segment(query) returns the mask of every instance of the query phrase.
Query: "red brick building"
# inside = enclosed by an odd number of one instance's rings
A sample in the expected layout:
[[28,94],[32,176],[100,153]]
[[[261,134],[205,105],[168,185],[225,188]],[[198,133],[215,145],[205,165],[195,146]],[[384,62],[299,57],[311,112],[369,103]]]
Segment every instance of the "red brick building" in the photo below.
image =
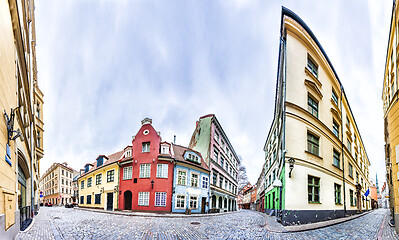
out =
[[119,200],[118,209],[123,210],[159,212],[171,212],[171,206],[173,182],[173,159],[171,156],[171,152],[170,144],[166,143],[161,143],[161,138],[160,133],[153,128],[151,119],[145,118],[142,122],[142,126],[132,141],[132,152],[131,156],[126,156],[120,160]]

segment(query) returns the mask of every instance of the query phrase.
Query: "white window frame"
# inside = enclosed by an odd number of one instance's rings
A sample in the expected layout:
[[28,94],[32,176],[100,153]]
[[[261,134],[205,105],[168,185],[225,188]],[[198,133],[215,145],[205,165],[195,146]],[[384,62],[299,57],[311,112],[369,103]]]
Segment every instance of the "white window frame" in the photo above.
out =
[[[166,207],[167,197],[167,193],[165,192],[155,192],[154,206],[159,207]],[[158,205],[157,202],[157,196],[158,194],[160,199]],[[164,196],[164,199],[161,198]]]
[[140,164],[140,171],[139,178],[150,178],[151,174],[151,165],[150,163],[146,163],[144,164]]
[[[208,189],[209,185],[209,177],[207,176],[202,176],[201,188],[203,189]],[[204,183],[206,183],[206,187],[204,188]]]
[[149,206],[149,192],[139,192],[138,197],[138,206]]
[[127,166],[129,167],[124,167],[123,170],[123,180],[127,180],[132,179],[132,173],[133,167],[131,166]]
[[143,142],[142,145],[142,153],[149,153],[150,151],[150,146],[151,146],[150,142]]
[[[193,187],[194,187],[198,188],[199,186],[200,178],[200,174],[199,174],[195,172],[191,172],[190,175],[190,186]],[[197,177],[196,186],[194,186],[192,180],[193,182],[193,175],[196,175]]]
[[161,148],[161,154],[169,154],[169,146],[166,145],[162,145]]
[[160,178],[168,178],[168,164],[157,164],[157,176],[155,177]]
[[[186,195],[182,194],[176,194],[175,204],[175,208],[178,209],[186,209]],[[184,198],[182,202],[183,202],[183,206],[178,207],[178,200],[179,200],[178,198],[179,196]]]
[[[199,201],[198,203],[199,198],[198,195],[190,195],[189,198],[189,208],[191,209],[198,209],[198,207]],[[195,197],[196,198],[195,203],[196,207],[194,208],[191,206],[192,201],[191,198],[191,197]]]
[[[187,170],[181,169],[178,168],[177,171],[177,180],[176,178],[177,185],[186,186],[187,186],[188,178]],[[184,184],[179,184],[179,171],[184,172],[185,172],[185,177]]]

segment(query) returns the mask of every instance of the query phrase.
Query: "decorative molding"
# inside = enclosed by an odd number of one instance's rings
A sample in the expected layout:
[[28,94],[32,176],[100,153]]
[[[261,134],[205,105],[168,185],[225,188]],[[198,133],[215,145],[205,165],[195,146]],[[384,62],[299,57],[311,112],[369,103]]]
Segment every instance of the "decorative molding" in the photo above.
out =
[[311,72],[307,66],[305,68],[305,72],[307,76],[310,76],[312,80],[316,83],[319,88],[322,88],[322,84],[315,75]]
[[316,94],[320,101],[323,97],[323,96],[321,92],[315,83],[312,81],[305,79],[304,83],[308,89],[308,90],[310,89]]

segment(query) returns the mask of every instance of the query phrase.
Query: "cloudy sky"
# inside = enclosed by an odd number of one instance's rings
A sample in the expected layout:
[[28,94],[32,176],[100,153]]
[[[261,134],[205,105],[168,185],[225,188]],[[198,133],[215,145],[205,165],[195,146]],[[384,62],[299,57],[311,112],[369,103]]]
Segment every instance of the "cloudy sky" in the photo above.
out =
[[301,17],[313,31],[331,60],[344,86],[372,165],[370,173],[373,179],[377,170],[381,183],[384,177],[383,120],[381,93],[392,4],[391,0],[350,1],[346,0],[320,1],[273,0],[197,1],[153,1],[149,0],[125,1],[88,1],[76,0],[54,1],[36,0],[37,59],[38,63],[39,85],[44,93],[45,134],[44,139],[45,155],[41,162],[42,173],[54,162],[68,162],[74,169],[80,169],[88,162],[93,162],[99,154],[108,155],[124,148],[140,128],[140,121],[145,117],[152,117],[154,127],[161,132],[162,140],[169,141],[176,135],[178,144],[187,145],[199,117],[211,113],[216,114],[237,153],[243,157],[251,183],[255,183],[260,173],[264,158],[263,148],[273,116],[281,11],[281,5],[288,7]]

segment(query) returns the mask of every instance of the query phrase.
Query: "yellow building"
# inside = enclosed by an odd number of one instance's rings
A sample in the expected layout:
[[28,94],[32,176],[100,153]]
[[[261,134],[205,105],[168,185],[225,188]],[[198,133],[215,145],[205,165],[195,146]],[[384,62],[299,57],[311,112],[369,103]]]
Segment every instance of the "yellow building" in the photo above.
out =
[[392,12],[390,29],[385,68],[382,97],[384,117],[385,156],[387,172],[387,180],[389,189],[390,205],[393,218],[394,218],[396,231],[399,233],[399,177],[398,173],[399,153],[399,131],[398,133],[399,122],[398,113],[399,115],[398,92],[398,55],[399,51],[398,32],[398,8],[394,1]]
[[78,179],[78,186],[79,190],[78,195],[79,203],[79,207],[95,208],[107,210],[113,210],[117,209],[118,205],[119,168],[118,162],[126,153],[130,149],[126,148],[125,151],[121,151],[108,156],[100,155],[95,162],[91,164],[89,163],[85,165],[84,171]]
[[304,21],[289,9],[283,8],[282,11],[279,62],[274,119],[264,147],[266,155],[264,170],[265,178],[265,208],[267,213],[277,209],[281,213],[279,217],[284,225],[302,224],[321,221],[341,217],[361,211],[370,209],[370,197],[363,196],[369,187],[369,169],[370,163],[358,128],[343,87],[333,66],[318,40]]
[[[26,221],[37,208],[39,198],[38,194],[39,162],[43,155],[42,137],[40,137],[40,146],[38,146],[37,135],[38,129],[43,133],[42,112],[35,123],[35,114],[37,103],[42,109],[43,95],[38,86],[36,56],[35,50],[36,40],[35,31],[34,0],[23,0],[21,1],[0,1],[0,111],[2,115],[0,123],[0,236],[6,238],[13,239],[21,228],[25,228]],[[5,117],[11,121],[4,121]],[[20,220],[24,223],[20,227]]]

